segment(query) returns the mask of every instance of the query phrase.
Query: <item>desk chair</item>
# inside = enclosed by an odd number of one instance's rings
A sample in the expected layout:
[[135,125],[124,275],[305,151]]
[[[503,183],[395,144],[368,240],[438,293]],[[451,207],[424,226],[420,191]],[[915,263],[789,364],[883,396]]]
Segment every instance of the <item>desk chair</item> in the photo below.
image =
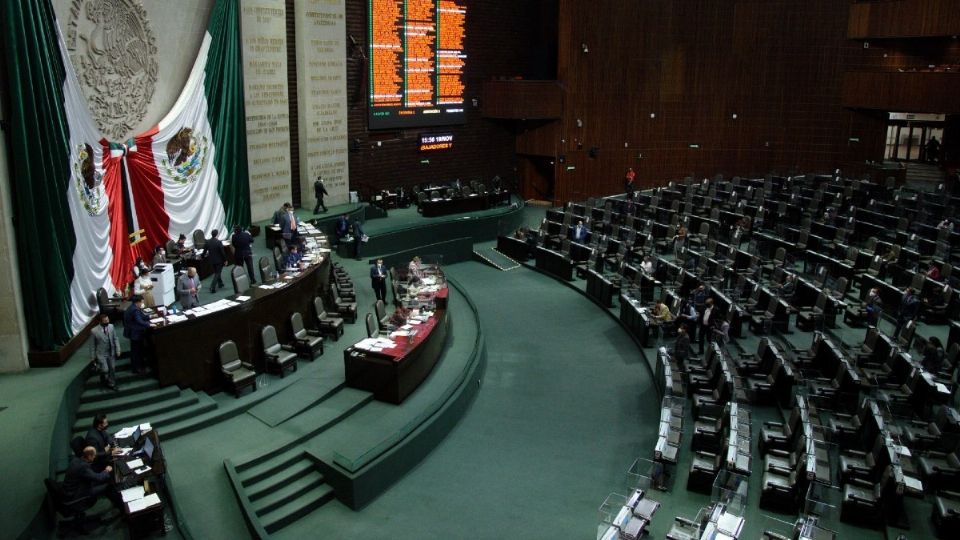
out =
[[294,339],[294,348],[299,357],[312,361],[318,355],[323,355],[324,347],[322,333],[320,329],[308,329],[304,327],[302,315],[298,312],[294,312],[290,317],[290,321],[292,332]]
[[245,294],[250,288],[249,277],[242,266],[234,266],[231,270],[231,279],[235,294],[240,295]]
[[178,252],[177,243],[173,240],[168,240],[165,245],[166,257],[167,261],[172,264],[180,261],[180,256],[176,253]]
[[277,273],[270,261],[269,257],[263,256],[258,259],[258,265],[261,279],[261,283],[268,283],[276,279]]
[[261,331],[261,336],[266,365],[268,372],[272,366],[283,379],[287,370],[293,371],[297,370],[296,354],[293,347],[289,345],[283,345],[279,343],[275,328],[270,325],[265,325]]
[[131,304],[129,301],[125,301],[118,297],[111,298],[103,287],[97,289],[96,297],[99,310],[101,314],[105,314],[109,316],[111,321],[116,321],[122,319],[124,312],[128,309]]
[[253,365],[240,359],[236,343],[231,340],[221,344],[218,352],[222,371],[228,384],[231,385],[236,396],[239,397],[242,389],[247,386],[251,386],[254,392],[256,389],[256,373]]
[[379,328],[376,320],[373,314],[369,313],[365,315],[365,324],[367,332],[368,338],[374,338],[379,336],[380,334]]
[[329,316],[324,308],[322,299],[316,296],[313,303],[315,319],[317,319],[320,331],[326,336],[332,337],[334,341],[338,341],[339,337],[343,335],[344,331],[344,322],[341,317],[333,316]]
[[192,237],[195,250],[205,249],[206,238],[203,230],[197,229],[192,233]]
[[79,535],[85,535],[91,532],[90,524],[86,519],[85,512],[96,504],[97,498],[93,496],[77,497],[68,497],[64,492],[61,484],[45,477],[44,482],[47,493],[47,501],[59,515],[66,519],[57,523],[59,537],[65,537],[70,531]]

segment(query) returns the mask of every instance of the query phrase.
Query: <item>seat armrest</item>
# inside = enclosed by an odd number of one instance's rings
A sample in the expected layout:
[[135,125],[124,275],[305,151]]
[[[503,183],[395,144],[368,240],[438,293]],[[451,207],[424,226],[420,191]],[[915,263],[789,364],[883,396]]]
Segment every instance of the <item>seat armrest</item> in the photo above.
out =
[[255,371],[254,365],[252,363],[244,361],[241,365],[245,368],[251,371]]
[[763,422],[764,427],[778,427],[782,428],[785,424],[782,422],[775,422],[765,421],[767,422]]
[[766,453],[777,457],[786,458],[790,457],[790,453],[788,451],[780,449],[769,449]]
[[790,469],[786,468],[775,465],[770,465],[766,470],[787,476],[789,476],[793,471]]
[[854,450],[850,449],[851,450],[846,450],[842,451],[842,454],[846,456],[853,457],[861,457],[865,458],[867,456],[867,452]]
[[307,329],[306,331],[308,335],[316,337],[318,337],[322,336],[322,334],[319,330],[311,329]]
[[876,486],[870,482],[859,478],[853,478],[848,483],[853,485],[867,489],[872,489]]
[[[282,344],[284,345],[281,345],[282,350],[293,352],[295,351],[295,349],[292,345],[286,344]],[[297,341],[302,341],[298,339]]]

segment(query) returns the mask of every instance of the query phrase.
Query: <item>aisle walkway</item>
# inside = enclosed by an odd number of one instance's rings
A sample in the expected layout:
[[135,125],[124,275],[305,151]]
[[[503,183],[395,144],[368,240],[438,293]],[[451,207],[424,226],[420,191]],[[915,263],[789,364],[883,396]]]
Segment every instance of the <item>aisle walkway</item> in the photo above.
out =
[[361,512],[355,512],[338,503],[331,504],[278,535],[287,539],[327,533],[346,539],[388,535],[398,538],[476,537],[581,538],[595,534],[597,508],[609,492],[621,486],[633,456],[654,445],[657,398],[639,352],[619,326],[586,298],[549,278],[530,271],[504,273],[475,262],[449,266],[446,271],[464,285],[478,306],[486,334],[488,366],[479,395],[461,423],[415,470]]

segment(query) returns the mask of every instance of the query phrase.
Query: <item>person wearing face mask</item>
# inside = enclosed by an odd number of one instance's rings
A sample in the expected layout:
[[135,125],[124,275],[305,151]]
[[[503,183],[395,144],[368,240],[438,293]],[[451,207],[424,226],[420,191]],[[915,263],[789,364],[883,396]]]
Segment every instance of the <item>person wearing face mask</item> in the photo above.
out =
[[298,239],[299,235],[298,230],[298,224],[296,216],[294,212],[293,206],[288,203],[285,206],[285,213],[280,216],[281,236],[288,245],[298,243]]
[[116,360],[120,353],[120,345],[118,337],[108,315],[104,314],[100,316],[100,324],[91,329],[91,360],[96,363],[101,385],[112,390],[119,390],[116,381],[115,366]]
[[152,291],[154,285],[147,272],[142,272],[134,283],[134,294],[144,297],[144,303],[146,307],[151,307],[155,306],[155,303]]
[[154,249],[154,254],[153,263],[154,265],[167,263],[166,252],[163,246],[159,245]]

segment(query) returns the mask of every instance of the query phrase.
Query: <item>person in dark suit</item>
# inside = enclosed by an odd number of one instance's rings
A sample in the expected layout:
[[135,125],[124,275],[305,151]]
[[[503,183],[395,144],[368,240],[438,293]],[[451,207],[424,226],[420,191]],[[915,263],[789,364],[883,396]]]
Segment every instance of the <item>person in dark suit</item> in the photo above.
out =
[[184,310],[191,309],[200,305],[198,294],[201,287],[201,284],[195,267],[189,267],[186,274],[180,276],[177,283],[177,291],[179,302]]
[[688,358],[691,346],[691,340],[688,334],[686,325],[681,324],[677,330],[677,337],[675,343],[674,343],[673,356],[678,362],[680,366],[683,366]]
[[149,318],[143,310],[143,298],[139,296],[134,296],[131,305],[124,313],[123,319],[124,331],[124,336],[130,340],[131,348],[131,368],[133,373],[138,374],[147,372],[144,363],[144,350],[146,334],[150,327],[150,323]]
[[350,223],[346,214],[340,216],[336,222],[335,229],[335,234],[337,238],[338,242],[349,234],[351,228]]
[[233,234],[231,238],[231,242],[234,248],[235,265],[239,266],[246,265],[251,286],[256,284],[254,273],[252,245],[253,243],[253,237],[248,231],[244,230],[239,226],[235,226]]
[[902,298],[896,327],[893,336],[897,337],[904,326],[910,321],[916,319],[919,313],[920,301],[917,297],[913,288],[908,287],[905,292]]
[[317,200],[313,213],[319,215],[321,206],[324,212],[325,214],[328,210],[324,203],[324,196],[329,195],[325,187],[322,177],[318,175],[317,179],[314,184],[315,196]]
[[586,243],[589,233],[587,229],[582,220],[579,220],[575,226],[571,228],[570,239],[574,242],[583,244]]
[[360,220],[355,218],[352,224],[352,232],[355,251],[355,256],[356,260],[361,260],[361,245],[363,241],[364,234]]
[[297,246],[292,244],[289,248],[289,251],[284,260],[284,265],[285,269],[291,269],[295,270],[299,269],[299,265],[302,257]]
[[206,253],[208,260],[213,268],[213,278],[210,290],[211,293],[216,292],[217,288],[222,288],[225,286],[222,280],[222,270],[227,261],[227,255],[224,247],[221,241],[218,237],[219,231],[215,229],[211,233],[211,237],[206,242]]
[[87,445],[83,450],[80,456],[73,456],[67,470],[63,483],[63,489],[65,496],[69,499],[76,499],[88,497],[98,498],[102,496],[108,498],[115,507],[122,508],[122,499],[111,483],[112,466],[107,465],[100,473],[95,470],[93,465],[97,456],[96,448]]
[[281,216],[280,220],[281,232],[281,236],[288,245],[299,243],[299,235],[298,230],[299,224],[292,205],[288,207],[288,208],[286,213]]
[[108,315],[103,313],[100,317],[100,324],[91,329],[91,359],[96,363],[100,379],[102,385],[113,390],[117,390],[115,368],[116,360],[120,353],[120,346],[118,337]]
[[375,293],[376,299],[386,302],[386,282],[387,270],[383,263],[383,259],[377,259],[375,264],[371,265],[370,274],[372,287]]
[[98,414],[94,417],[91,428],[87,432],[84,439],[84,445],[95,448],[97,455],[93,466],[96,471],[101,471],[109,464],[112,457],[117,451],[117,445],[114,437],[107,432],[109,422],[105,414]]

